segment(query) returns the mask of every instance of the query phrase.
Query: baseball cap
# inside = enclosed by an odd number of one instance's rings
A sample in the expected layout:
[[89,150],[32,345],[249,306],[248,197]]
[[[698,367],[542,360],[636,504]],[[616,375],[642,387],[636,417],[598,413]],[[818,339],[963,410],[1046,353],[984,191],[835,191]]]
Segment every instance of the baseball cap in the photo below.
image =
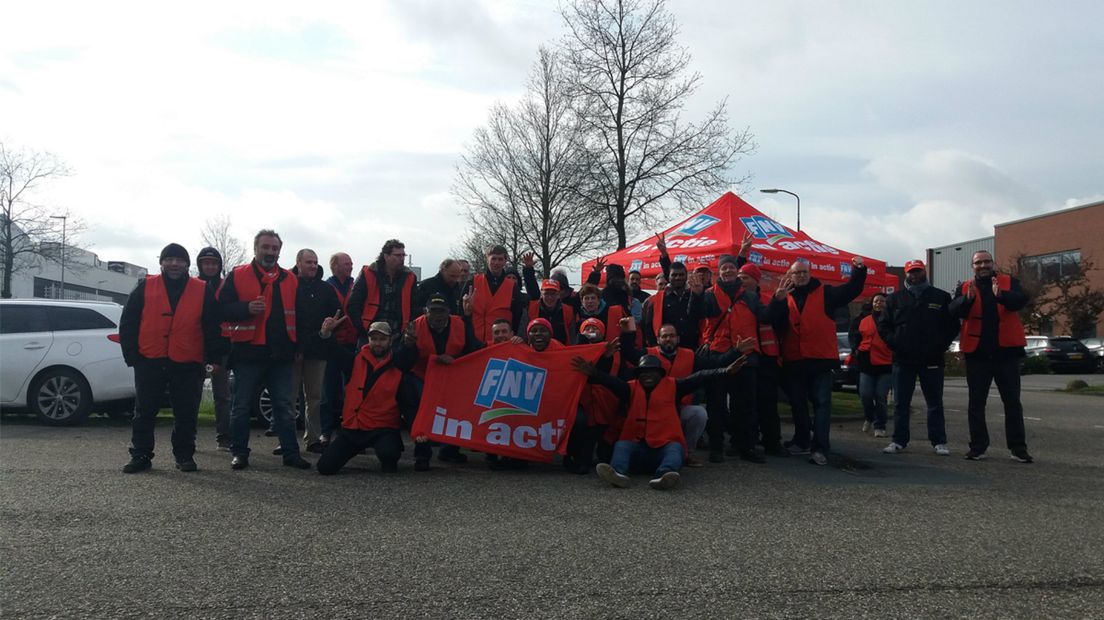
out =
[[544,279],[541,285],[541,290],[551,290],[560,291],[560,283],[555,280],[551,279]]
[[444,296],[439,294],[433,294],[428,300],[426,304],[426,309],[435,308],[440,308],[449,309],[449,305],[448,302]]
[[392,331],[390,325],[386,322],[382,321],[378,321],[370,324],[368,331],[369,334],[376,332],[380,333],[387,336],[392,336]]
[[916,260],[910,260],[906,262],[904,266],[904,270],[906,273],[913,270],[917,269],[927,271],[923,260]]

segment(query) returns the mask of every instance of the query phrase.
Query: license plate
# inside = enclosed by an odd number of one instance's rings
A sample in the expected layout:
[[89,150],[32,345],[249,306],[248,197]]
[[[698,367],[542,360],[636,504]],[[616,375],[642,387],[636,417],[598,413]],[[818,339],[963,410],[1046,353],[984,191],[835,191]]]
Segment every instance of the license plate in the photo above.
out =
[[1083,358],[1082,354],[1078,353],[1074,353],[1076,354],[1069,354],[1069,358],[1074,360],[1078,360]]

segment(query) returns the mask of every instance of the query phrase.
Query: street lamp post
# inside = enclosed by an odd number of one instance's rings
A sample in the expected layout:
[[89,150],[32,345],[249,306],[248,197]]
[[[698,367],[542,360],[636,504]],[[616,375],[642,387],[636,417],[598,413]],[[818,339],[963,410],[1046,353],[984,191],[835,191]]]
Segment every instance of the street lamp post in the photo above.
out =
[[797,201],[797,231],[801,232],[800,217],[800,197],[795,193],[784,189],[772,188],[770,189],[761,189],[761,193],[768,193],[772,194],[779,193],[785,193],[794,197]]
[[65,273],[65,242],[67,218],[66,214],[61,216],[49,216],[53,219],[61,219],[63,223],[63,229],[61,243],[61,270],[60,287],[61,289],[59,299],[64,299]]

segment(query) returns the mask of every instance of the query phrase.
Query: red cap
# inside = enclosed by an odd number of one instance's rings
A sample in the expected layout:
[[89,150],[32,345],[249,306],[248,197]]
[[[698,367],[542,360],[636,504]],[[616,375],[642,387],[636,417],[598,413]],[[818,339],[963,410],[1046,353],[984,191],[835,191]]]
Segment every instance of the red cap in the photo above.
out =
[[547,319],[541,318],[537,318],[530,321],[527,327],[526,334],[536,325],[542,325],[548,329],[551,333],[553,331],[551,323]]
[[916,269],[927,271],[924,262],[918,259],[916,260],[910,260],[906,262],[904,266],[904,270],[906,273]]
[[739,272],[747,275],[754,279],[758,283],[761,279],[761,270],[754,264],[749,262],[744,264],[740,269]]
[[551,290],[560,291],[560,284],[556,280],[550,279],[546,279],[542,281],[541,290]]
[[584,333],[589,327],[596,327],[601,337],[605,337],[605,325],[599,319],[591,317],[585,320],[580,324],[580,334]]

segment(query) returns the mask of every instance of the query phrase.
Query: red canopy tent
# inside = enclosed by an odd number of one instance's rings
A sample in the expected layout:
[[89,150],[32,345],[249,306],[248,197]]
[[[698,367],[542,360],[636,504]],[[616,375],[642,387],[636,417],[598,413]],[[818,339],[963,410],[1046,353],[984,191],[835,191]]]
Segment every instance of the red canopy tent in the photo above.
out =
[[[793,231],[765,215],[729,191],[704,209],[664,231],[669,256],[672,260],[684,262],[691,271],[704,264],[716,273],[719,257],[724,254],[736,254],[746,231],[755,239],[748,260],[758,265],[763,273],[761,285],[767,290],[773,290],[777,281],[795,258],[805,258],[810,261],[812,276],[828,284],[838,284],[850,277],[852,254],[815,240],[804,232]],[[605,257],[607,264],[619,264],[629,270],[638,270],[645,281],[644,286],[654,288],[654,278],[661,273],[655,234]],[[868,270],[864,296],[871,296],[878,292],[892,292],[898,283],[893,276],[887,275],[885,261],[863,257]],[[583,281],[591,273],[595,260],[582,264]]]

